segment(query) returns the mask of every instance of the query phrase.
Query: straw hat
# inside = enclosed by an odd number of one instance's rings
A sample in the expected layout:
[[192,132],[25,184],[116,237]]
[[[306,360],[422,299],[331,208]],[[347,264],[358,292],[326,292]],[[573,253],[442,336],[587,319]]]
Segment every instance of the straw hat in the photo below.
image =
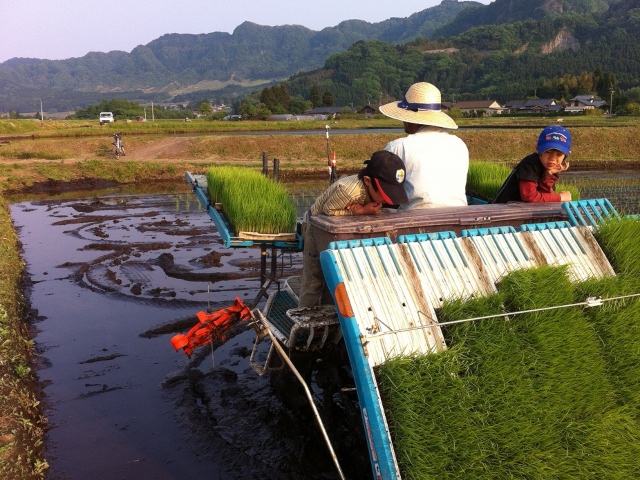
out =
[[425,82],[420,82],[412,85],[407,91],[403,100],[399,102],[393,102],[380,106],[379,109],[383,114],[391,118],[410,123],[425,125],[435,126],[447,129],[457,129],[458,127],[452,118],[441,111],[441,95],[439,90],[432,84]]

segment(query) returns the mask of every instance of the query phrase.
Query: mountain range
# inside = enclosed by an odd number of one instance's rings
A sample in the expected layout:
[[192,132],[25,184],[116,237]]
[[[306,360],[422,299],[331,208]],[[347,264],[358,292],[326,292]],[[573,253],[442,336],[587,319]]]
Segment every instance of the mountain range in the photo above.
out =
[[[167,34],[145,45],[138,46],[130,52],[114,51],[106,53],[92,52],[82,57],[63,60],[50,60],[15,58],[0,63],[0,111],[35,111],[41,99],[52,112],[73,110],[111,98],[122,98],[143,102],[173,102],[208,98],[228,103],[237,97],[298,75],[324,69],[332,57],[360,42],[383,42],[390,45],[408,45],[428,39],[435,40],[457,39],[484,26],[511,25],[531,22],[531,28],[551,28],[555,31],[529,32],[535,43],[535,32],[555,40],[562,31],[560,43],[570,43],[581,35],[574,27],[598,27],[611,20],[616,12],[623,17],[618,22],[634,22],[640,15],[636,0],[496,0],[487,6],[474,1],[443,0],[440,5],[422,11],[405,18],[392,18],[379,23],[351,20],[317,31],[295,25],[269,27],[246,22],[238,26],[232,34],[218,32],[197,35]],[[457,49],[472,49],[478,46],[458,41]],[[522,36],[523,29],[519,28],[505,33]],[[524,45],[523,39],[512,39],[511,44]],[[495,39],[504,48],[510,48],[503,39]],[[600,60],[592,57],[592,69]],[[566,18],[566,23],[559,24],[557,18]],[[588,47],[588,42],[582,41],[583,48]]]

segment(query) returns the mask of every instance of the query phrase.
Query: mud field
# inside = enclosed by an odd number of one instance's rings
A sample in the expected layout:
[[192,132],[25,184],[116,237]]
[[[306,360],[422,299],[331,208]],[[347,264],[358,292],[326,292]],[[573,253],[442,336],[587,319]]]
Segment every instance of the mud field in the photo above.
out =
[[[102,195],[84,199],[35,201],[12,204],[12,216],[20,236],[29,282],[28,290],[34,322],[36,347],[40,362],[39,377],[44,387],[44,401],[50,426],[44,446],[51,480],[176,479],[197,478],[220,479],[331,479],[339,477],[309,408],[285,374],[261,377],[248,364],[255,334],[248,326],[234,330],[231,339],[213,352],[205,346],[189,358],[173,349],[169,340],[176,332],[184,332],[196,322],[195,313],[208,308],[212,311],[231,305],[236,296],[250,304],[259,290],[260,248],[226,249],[208,216],[200,210],[194,195],[180,193],[167,195]],[[343,469],[349,478],[370,478],[367,455],[359,429],[360,417],[334,385],[350,379],[314,378],[314,394],[324,417]],[[300,273],[300,253],[288,253],[278,256],[279,274],[285,277]],[[338,351],[332,357],[312,360],[319,363],[345,360]],[[339,366],[332,370],[333,375],[346,375]],[[324,392],[317,385],[331,386]]]

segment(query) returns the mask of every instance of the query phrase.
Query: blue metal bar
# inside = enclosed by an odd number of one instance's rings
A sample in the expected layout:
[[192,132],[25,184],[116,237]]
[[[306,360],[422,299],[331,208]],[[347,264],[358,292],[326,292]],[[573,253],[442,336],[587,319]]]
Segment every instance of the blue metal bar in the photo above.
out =
[[530,258],[523,245],[522,245],[518,236],[514,234],[513,237],[515,240],[520,250],[526,261],[528,261],[531,259]]
[[461,250],[460,246],[459,246],[458,242],[454,241],[454,245],[457,251],[459,256],[462,261],[465,268],[468,268],[469,266],[467,261],[466,258]]
[[[397,275],[398,274],[402,274],[402,271],[399,264],[397,259],[391,247],[390,243],[387,247],[388,252],[393,261],[396,268]],[[383,265],[385,265],[384,261],[383,263],[382,261]],[[387,276],[389,272],[387,270]]]
[[563,221],[558,222],[553,222],[530,224],[524,224],[519,227],[518,231],[539,231],[548,229],[563,228],[567,228],[571,226],[570,222]]
[[[383,409],[373,370],[367,359],[358,325],[354,317],[345,317],[338,307],[338,316],[355,381],[370,459],[375,478],[388,480],[399,479],[400,475],[395,459],[390,434],[387,427]],[[336,288],[344,281],[335,256],[336,251],[326,250],[320,253],[320,260],[327,284],[335,299]]]
[[[607,219],[612,218],[620,219],[620,216],[608,199],[590,199],[588,200],[580,200],[569,202],[563,202],[562,207],[568,215],[573,226],[595,226],[599,223],[601,223]],[[585,219],[585,216],[588,220],[588,223]]]

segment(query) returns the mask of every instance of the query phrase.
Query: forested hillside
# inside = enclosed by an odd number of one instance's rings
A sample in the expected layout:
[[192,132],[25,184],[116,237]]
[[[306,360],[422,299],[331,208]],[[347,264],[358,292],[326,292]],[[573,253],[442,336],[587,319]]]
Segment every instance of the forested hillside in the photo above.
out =
[[[589,2],[599,7],[589,13],[552,14],[538,19],[478,26],[456,36],[434,40],[421,38],[402,45],[392,45],[381,42],[357,42],[346,52],[330,56],[323,69],[293,77],[286,83],[292,95],[305,95],[312,85],[331,91],[337,105],[376,103],[401,97],[411,83],[426,79],[440,87],[446,101],[469,99],[496,99],[503,102],[534,95],[561,98],[570,94],[595,92],[598,87],[608,93],[612,87],[618,92],[640,86],[640,11],[637,0],[624,0],[602,10],[602,2]],[[498,0],[486,7],[498,8],[530,3],[514,0]],[[593,74],[598,72],[600,81],[606,73],[607,84],[596,86]],[[585,6],[586,1],[575,3]]]
[[521,22],[529,19],[539,20],[551,15],[582,14],[588,14],[607,11],[610,5],[617,4],[621,0],[510,0],[506,1],[500,0],[479,8],[472,8],[460,13],[454,20],[436,31],[434,36],[453,36],[465,32],[471,28],[483,25],[490,25]]

